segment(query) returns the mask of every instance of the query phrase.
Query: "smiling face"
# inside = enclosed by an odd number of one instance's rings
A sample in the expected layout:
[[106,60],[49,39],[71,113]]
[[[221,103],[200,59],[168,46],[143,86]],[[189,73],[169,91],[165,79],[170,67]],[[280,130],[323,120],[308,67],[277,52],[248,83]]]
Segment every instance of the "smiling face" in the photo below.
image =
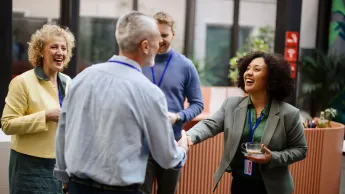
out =
[[66,40],[62,37],[56,36],[52,37],[46,41],[42,51],[43,63],[43,68],[46,68],[50,70],[48,71],[57,72],[62,71],[66,62],[67,51],[67,47]]
[[162,40],[161,44],[160,42],[160,47],[158,51],[158,53],[165,53],[170,49],[171,45],[171,43],[174,37],[174,33],[171,27],[167,24],[163,23],[159,23],[158,25]]
[[244,78],[245,87],[245,91],[249,94],[265,91],[267,90],[267,77],[268,73],[267,70],[267,66],[265,63],[264,59],[260,57],[261,58],[256,58],[252,60],[250,64],[248,65],[247,69],[244,74],[243,78]]

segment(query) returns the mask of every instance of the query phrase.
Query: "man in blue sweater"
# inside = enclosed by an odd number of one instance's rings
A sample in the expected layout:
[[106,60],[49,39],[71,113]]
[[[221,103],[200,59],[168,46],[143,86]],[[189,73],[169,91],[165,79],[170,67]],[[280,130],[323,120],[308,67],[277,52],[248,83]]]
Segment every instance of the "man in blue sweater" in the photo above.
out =
[[[181,137],[181,133],[184,123],[190,121],[202,112],[203,108],[203,104],[199,78],[195,67],[191,61],[183,55],[175,51],[171,47],[171,41],[173,40],[175,32],[175,24],[173,18],[165,12],[159,12],[153,16],[157,20],[162,39],[158,52],[155,58],[155,63],[154,67],[143,68],[144,75],[160,88],[165,94],[168,104],[169,117],[173,126],[175,140],[178,141]],[[182,170],[170,169],[163,169],[158,163],[154,161],[152,157],[149,157],[146,173],[145,181],[141,188],[143,194],[152,194],[152,184],[154,179],[157,178],[158,186],[158,194],[175,194],[177,185]],[[184,109],[184,103],[187,97],[189,104],[188,109]]]

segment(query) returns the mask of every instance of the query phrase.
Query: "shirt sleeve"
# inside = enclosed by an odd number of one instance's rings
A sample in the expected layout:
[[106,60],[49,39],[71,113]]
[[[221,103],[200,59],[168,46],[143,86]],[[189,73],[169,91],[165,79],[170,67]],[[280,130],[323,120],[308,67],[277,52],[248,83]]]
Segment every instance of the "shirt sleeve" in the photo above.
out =
[[67,94],[62,105],[61,113],[60,114],[58,126],[56,136],[56,163],[54,169],[54,176],[63,183],[68,183],[69,181],[69,176],[67,172],[66,172],[65,153],[65,133],[66,115],[66,111],[68,100],[68,96]]
[[29,92],[28,92],[26,87],[24,78],[17,76],[10,82],[8,94],[5,100],[6,103],[3,112],[2,119],[1,117],[2,128],[5,134],[10,135],[23,134],[43,132],[48,130],[46,123],[45,111],[42,111],[27,115],[26,114],[28,107]]
[[163,96],[154,103],[149,112],[149,114],[145,114],[145,122],[144,129],[145,137],[147,141],[152,156],[159,165],[166,169],[173,168],[181,168],[185,164],[186,160],[186,153],[184,149],[178,146],[174,138],[174,135],[170,120],[167,115],[168,111],[167,104],[165,97]]
[[183,158],[181,162],[176,166],[175,165],[174,169],[179,169],[183,167],[186,162],[187,156],[187,152],[186,154],[185,150],[183,150],[184,152]]
[[211,137],[213,137],[222,132],[224,132],[225,109],[230,98],[227,98],[223,103],[220,109],[216,112],[210,117],[199,122],[186,132],[187,134],[191,139],[193,143],[193,144],[197,144]]

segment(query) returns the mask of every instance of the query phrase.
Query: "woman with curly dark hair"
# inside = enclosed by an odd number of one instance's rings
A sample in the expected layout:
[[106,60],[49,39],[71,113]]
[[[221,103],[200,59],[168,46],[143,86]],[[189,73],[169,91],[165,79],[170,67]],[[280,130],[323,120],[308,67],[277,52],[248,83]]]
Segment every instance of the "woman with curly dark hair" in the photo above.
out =
[[290,65],[286,62],[282,56],[275,54],[269,54],[261,52],[253,52],[239,59],[238,64],[239,72],[238,87],[242,88],[249,96],[243,97],[231,97],[227,98],[220,109],[209,118],[201,121],[187,132],[191,140],[190,144],[197,144],[224,131],[224,151],[219,168],[217,170],[214,177],[214,191],[224,171],[231,172],[233,179],[231,189],[231,194],[245,194],[249,193],[262,194],[291,194],[293,191],[293,181],[287,165],[302,160],[306,157],[307,147],[304,131],[299,115],[299,110],[283,101],[294,90],[294,81],[291,77],[291,72]]

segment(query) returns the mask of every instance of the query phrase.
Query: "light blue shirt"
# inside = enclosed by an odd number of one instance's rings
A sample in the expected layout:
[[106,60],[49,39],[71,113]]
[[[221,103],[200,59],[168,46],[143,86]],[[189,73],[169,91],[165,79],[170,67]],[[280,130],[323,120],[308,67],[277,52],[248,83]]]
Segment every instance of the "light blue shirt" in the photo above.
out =
[[114,56],[110,59],[125,62],[133,67],[113,62],[108,62],[91,66],[82,72],[72,80],[63,103],[56,138],[56,166],[54,170],[55,177],[67,184],[71,175],[81,178],[88,178],[103,184],[109,185],[122,186],[133,184],[140,184],[144,181],[149,152],[162,168],[181,168],[186,162],[186,151],[177,145],[168,115],[167,102],[164,94],[157,86],[153,84],[142,74],[140,66],[134,61],[122,56]]

